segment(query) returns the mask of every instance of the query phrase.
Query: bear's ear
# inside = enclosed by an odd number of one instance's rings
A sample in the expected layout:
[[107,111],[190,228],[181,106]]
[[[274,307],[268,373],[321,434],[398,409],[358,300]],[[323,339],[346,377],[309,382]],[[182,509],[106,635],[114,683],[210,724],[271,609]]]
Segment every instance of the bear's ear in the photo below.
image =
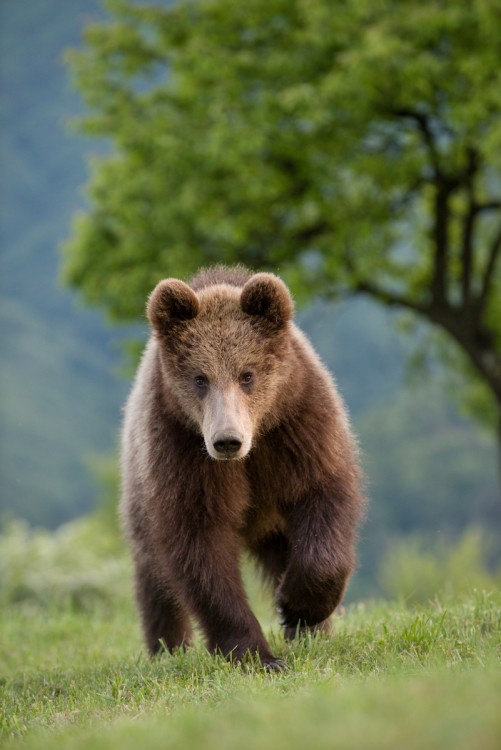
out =
[[160,281],[151,294],[147,304],[147,316],[153,328],[160,331],[164,330],[173,323],[192,319],[197,316],[199,309],[199,301],[195,292],[185,283],[176,279],[165,279]]
[[240,303],[244,313],[254,316],[259,316],[274,328],[278,329],[282,327],[292,318],[294,307],[290,293],[283,281],[273,274],[269,273],[258,273],[251,277],[242,290]]

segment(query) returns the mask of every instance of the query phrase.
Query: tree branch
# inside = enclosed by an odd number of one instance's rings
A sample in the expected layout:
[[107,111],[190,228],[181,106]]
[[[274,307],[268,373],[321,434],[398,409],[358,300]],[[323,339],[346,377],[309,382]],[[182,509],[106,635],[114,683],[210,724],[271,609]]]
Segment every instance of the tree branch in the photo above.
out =
[[398,117],[411,120],[416,124],[418,129],[422,136],[430,156],[436,178],[442,175],[438,150],[436,144],[434,136],[430,127],[429,118],[426,114],[406,108],[402,108],[393,111],[393,114]]
[[501,249],[501,225],[500,225],[497,232],[494,237],[491,245],[487,262],[485,268],[483,278],[482,287],[479,298],[479,307],[481,311],[484,309],[489,295],[495,270],[496,264],[498,261]]
[[476,206],[477,213],[481,213],[485,211],[490,211],[497,210],[501,209],[501,200],[494,200],[484,203],[477,203]]
[[343,251],[343,256],[345,264],[348,269],[353,275],[354,279],[351,284],[351,291],[354,293],[363,293],[373,297],[378,301],[389,306],[400,306],[414,311],[425,316],[429,316],[431,308],[428,305],[422,304],[405,296],[384,288],[366,279],[359,279],[356,267],[347,245],[345,244]]
[[427,305],[416,301],[404,296],[383,288],[367,280],[360,280],[353,284],[353,291],[360,293],[364,293],[369,295],[388,306],[397,306],[409,309],[429,318],[431,308]]
[[479,163],[478,153],[471,147],[468,151],[468,159],[467,166],[464,173],[464,178],[468,205],[463,225],[462,247],[461,256],[462,261],[461,276],[461,285],[464,317],[467,318],[470,310],[471,296],[472,265],[473,253],[473,237],[476,218],[478,214],[478,206],[475,199],[475,190],[474,185],[475,177],[478,171]]
[[429,116],[421,112],[406,108],[402,108],[393,112],[396,116],[413,120],[421,134],[428,151],[433,168],[434,176],[435,195],[433,241],[434,245],[434,271],[431,286],[432,297],[435,305],[442,306],[446,303],[447,273],[448,267],[449,225],[449,196],[457,185],[458,180],[451,180],[442,169],[437,146],[430,124]]
[[472,259],[473,251],[473,236],[475,221],[477,215],[474,204],[471,201],[465,217],[463,228],[462,258],[461,281],[462,296],[463,306],[466,312],[470,308],[471,296]]
[[448,255],[449,251],[449,197],[453,187],[446,181],[443,178],[437,179],[434,210],[434,224],[432,236],[434,247],[434,262],[433,277],[431,283],[431,290],[433,302],[436,306],[443,307],[447,302]]

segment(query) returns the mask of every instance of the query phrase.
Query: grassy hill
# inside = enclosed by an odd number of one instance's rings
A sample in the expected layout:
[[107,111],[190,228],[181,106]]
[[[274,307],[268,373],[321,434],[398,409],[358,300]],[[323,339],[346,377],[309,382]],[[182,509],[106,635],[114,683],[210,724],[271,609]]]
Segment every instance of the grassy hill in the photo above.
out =
[[10,646],[18,649],[3,676],[2,734],[5,748],[112,750],[116,748],[229,748],[263,748],[293,750],[306,747],[383,749],[417,748],[442,750],[446,747],[495,750],[501,741],[499,646],[501,599],[478,593],[463,601],[441,602],[418,611],[395,605],[378,605],[349,609],[336,625],[336,634],[286,646],[277,633],[274,637],[275,649],[289,667],[282,675],[268,675],[255,666],[234,667],[200,648],[148,662],[142,653],[129,610],[84,617],[67,611],[48,619],[35,618],[28,632],[23,633],[21,618],[9,623]]
[[487,570],[475,570],[467,548],[438,557],[407,557],[413,576],[428,575],[428,597],[421,604],[412,599],[408,570],[395,560],[391,567],[396,598],[393,602],[359,599],[334,619],[334,631],[288,644],[283,640],[273,608],[248,565],[243,570],[252,607],[269,638],[274,651],[288,666],[281,674],[264,673],[254,659],[238,667],[208,653],[199,638],[194,648],[150,660],[146,656],[133,603],[130,562],[118,537],[99,516],[73,522],[55,532],[32,532],[18,523],[0,538],[0,745],[11,750],[77,749],[152,748],[263,748],[291,750],[298,748],[436,749],[451,747],[469,750],[498,748],[501,741],[499,698],[501,687],[501,595],[498,583]]

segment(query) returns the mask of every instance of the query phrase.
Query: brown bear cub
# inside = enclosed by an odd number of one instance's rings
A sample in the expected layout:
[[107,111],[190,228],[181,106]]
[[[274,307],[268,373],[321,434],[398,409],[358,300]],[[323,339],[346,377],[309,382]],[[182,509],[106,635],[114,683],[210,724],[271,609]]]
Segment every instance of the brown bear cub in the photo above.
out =
[[206,637],[208,648],[237,661],[250,651],[269,669],[280,668],[247,601],[239,566],[241,552],[248,549],[271,584],[287,639],[305,630],[328,630],[329,617],[340,602],[355,561],[354,546],[363,503],[356,446],[343,404],[329,375],[300,330],[292,323],[293,303],[286,285],[270,273],[251,274],[242,267],[218,267],[200,272],[189,284],[172,278],[160,281],[148,300],[147,313],[152,329],[125,412],[122,451],[123,496],[121,510],[133,551],[137,598],[149,653],[188,645],[192,637],[191,617],[196,618]]

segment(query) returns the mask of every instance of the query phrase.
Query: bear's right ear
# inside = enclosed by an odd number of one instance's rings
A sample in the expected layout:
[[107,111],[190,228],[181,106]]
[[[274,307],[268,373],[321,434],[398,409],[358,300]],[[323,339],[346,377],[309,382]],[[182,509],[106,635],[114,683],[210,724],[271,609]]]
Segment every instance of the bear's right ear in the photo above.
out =
[[164,279],[158,283],[148,300],[146,313],[151,325],[155,330],[164,331],[173,323],[192,319],[197,316],[199,309],[199,301],[195,292],[185,283],[176,279]]
[[242,290],[240,302],[243,312],[259,319],[265,323],[268,329],[275,330],[281,329],[293,317],[294,305],[289,290],[283,281],[272,273],[256,273],[247,281]]

